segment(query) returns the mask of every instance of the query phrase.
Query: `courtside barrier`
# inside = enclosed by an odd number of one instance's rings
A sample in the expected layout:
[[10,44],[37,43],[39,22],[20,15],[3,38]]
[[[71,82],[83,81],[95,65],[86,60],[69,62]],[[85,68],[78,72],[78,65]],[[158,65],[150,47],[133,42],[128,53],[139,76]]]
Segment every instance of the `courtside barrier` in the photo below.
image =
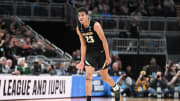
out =
[[72,78],[71,76],[22,76],[0,75],[0,100],[4,100],[19,99],[29,99],[46,98],[58,98],[71,97]]
[[[48,75],[32,76],[27,76],[21,75],[17,76],[13,75],[0,75],[0,100],[5,100],[24,99],[29,99],[54,98],[58,98],[77,97],[82,97],[86,96],[85,89],[85,77],[84,75],[74,76],[52,76]],[[111,96],[111,87],[106,83],[102,81],[100,76],[93,76],[93,80],[92,81],[93,87],[92,96]],[[119,77],[111,77],[116,81]]]
[[[93,76],[92,84],[93,84],[92,96],[111,96],[111,87],[106,83],[102,81],[100,76]],[[72,86],[71,97],[82,97],[86,96],[85,89],[85,76],[72,76]],[[117,81],[118,78],[120,78],[115,76],[111,78],[113,78],[113,80]]]

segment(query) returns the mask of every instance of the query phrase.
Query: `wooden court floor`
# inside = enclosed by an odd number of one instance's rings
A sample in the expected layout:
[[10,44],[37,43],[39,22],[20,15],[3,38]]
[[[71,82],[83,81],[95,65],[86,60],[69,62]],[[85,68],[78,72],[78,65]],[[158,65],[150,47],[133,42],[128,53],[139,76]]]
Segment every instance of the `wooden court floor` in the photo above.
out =
[[[164,99],[150,98],[122,98],[122,100],[120,101],[180,101],[180,99]],[[63,99],[40,99],[26,100],[10,100],[13,101],[86,101],[86,99],[84,98],[67,98]],[[112,98],[102,98],[98,97],[96,98],[97,97],[91,99],[93,100],[90,101],[116,101]]]

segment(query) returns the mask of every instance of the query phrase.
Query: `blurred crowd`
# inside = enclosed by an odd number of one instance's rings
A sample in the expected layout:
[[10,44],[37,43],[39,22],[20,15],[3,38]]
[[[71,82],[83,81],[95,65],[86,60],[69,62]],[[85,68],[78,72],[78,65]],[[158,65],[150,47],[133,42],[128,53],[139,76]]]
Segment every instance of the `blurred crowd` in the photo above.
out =
[[[159,66],[157,62],[156,58],[152,58],[149,63],[143,67],[142,68],[139,72],[136,72],[136,74],[132,71],[132,67],[129,65],[128,65],[124,68],[121,67],[121,63],[118,65],[119,58],[117,62],[112,63],[112,66],[110,70],[110,74],[113,75],[118,75],[119,77],[118,81],[117,81],[121,88],[121,92],[123,96],[127,96],[144,97],[156,97],[160,98],[162,97],[166,98],[170,97],[169,98],[175,97],[173,98],[178,98],[180,93],[180,67],[179,63],[175,63],[170,60],[169,60],[167,65],[164,68]],[[136,78],[133,77],[137,74],[140,75]]]
[[174,17],[178,14],[176,14],[176,9],[175,2],[178,2],[175,0],[176,1],[172,0],[71,0],[72,4],[77,8],[84,6],[88,9],[91,14],[95,16],[110,16],[114,15],[129,16],[161,16],[170,17]]
[[[51,46],[52,45],[46,43],[37,36],[27,29],[25,24],[23,25],[19,25],[15,20],[14,16],[12,16],[9,18],[4,19],[3,17],[0,17],[0,73],[4,73],[21,74],[27,74],[32,73],[32,69],[30,68],[26,62],[27,57],[31,55],[34,56],[38,55],[42,55],[48,57],[59,57],[59,56],[56,51],[56,49]],[[18,73],[17,71],[18,69]]]
[[[70,64],[67,69],[67,63],[63,62],[52,65],[53,64],[44,64],[41,59],[35,59],[30,66],[26,60],[28,55],[43,55],[49,57],[56,57],[57,55],[56,50],[50,45],[45,43],[38,37],[34,35],[31,31],[27,30],[26,25],[18,25],[15,20],[13,16],[11,16],[10,19],[4,19],[0,16],[0,73],[6,74],[19,75],[35,75],[46,74],[62,76],[63,75],[82,75],[85,73],[79,73],[76,66],[80,61],[80,51],[79,49],[72,52],[72,60]],[[109,74],[112,76],[118,76],[119,78],[117,82],[120,86],[122,95],[125,96],[130,96],[139,97],[137,96],[146,97],[178,97],[180,92],[180,64],[169,60],[165,67],[160,67],[156,61],[156,58],[152,58],[149,63],[143,67],[140,71],[136,72],[132,71],[133,67],[129,64],[125,65],[123,64],[123,60],[120,59],[119,55],[114,55],[116,56],[112,56],[112,62],[109,66]],[[176,16],[175,0],[72,0],[71,2],[74,6],[78,8],[84,6],[88,9],[91,15],[98,16],[126,15],[137,16],[165,16],[172,17]],[[62,0],[27,0],[30,2],[46,2],[51,3],[60,1]],[[138,37],[138,35],[133,35],[130,37]],[[96,76],[100,73],[95,72]],[[132,27],[131,31],[134,31],[133,27]],[[137,75],[138,74],[137,78],[133,75]],[[22,1],[27,1],[25,0],[19,0]],[[138,30],[138,28],[135,29]],[[136,33],[132,32],[130,33]]]
[[13,1],[22,2],[37,2],[50,3],[64,3],[68,0],[1,0],[4,1],[10,1],[15,2]]
[[[112,55],[111,58],[112,58],[112,62],[109,66],[109,75],[114,76],[118,76],[119,78],[117,81],[117,85],[118,83],[121,89],[122,90],[120,90],[123,96],[134,97],[160,97],[171,98],[173,97],[178,98],[180,93],[180,63],[175,63],[172,61],[170,59],[165,67],[160,67],[162,66],[158,65],[156,58],[152,57],[148,64],[142,67],[140,71],[136,71],[132,69],[135,68],[128,64],[125,65],[121,59],[119,55]],[[80,61],[80,50],[76,50],[72,52],[73,59],[70,66],[66,72],[70,75],[83,75],[84,73],[83,74],[79,73],[77,68],[76,66]],[[100,75],[98,71],[94,73],[94,74],[98,76]],[[138,75],[138,77],[135,76]]]

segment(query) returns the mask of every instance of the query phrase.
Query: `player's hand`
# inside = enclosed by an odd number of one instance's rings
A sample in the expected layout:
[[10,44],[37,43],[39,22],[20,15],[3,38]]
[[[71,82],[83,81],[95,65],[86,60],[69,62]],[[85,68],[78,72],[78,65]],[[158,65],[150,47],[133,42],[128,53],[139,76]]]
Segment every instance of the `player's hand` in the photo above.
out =
[[81,63],[77,64],[78,71],[81,73],[82,73],[85,65],[84,66],[84,62],[79,62]]
[[111,57],[107,57],[105,62],[107,66],[108,65],[111,63]]

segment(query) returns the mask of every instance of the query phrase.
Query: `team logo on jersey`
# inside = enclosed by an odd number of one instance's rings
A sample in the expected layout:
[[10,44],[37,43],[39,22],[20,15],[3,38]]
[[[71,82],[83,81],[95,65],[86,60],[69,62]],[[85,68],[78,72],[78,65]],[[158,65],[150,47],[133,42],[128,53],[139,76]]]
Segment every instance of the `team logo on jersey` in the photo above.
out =
[[84,37],[85,36],[93,35],[93,32],[88,32],[86,33],[82,33]]

